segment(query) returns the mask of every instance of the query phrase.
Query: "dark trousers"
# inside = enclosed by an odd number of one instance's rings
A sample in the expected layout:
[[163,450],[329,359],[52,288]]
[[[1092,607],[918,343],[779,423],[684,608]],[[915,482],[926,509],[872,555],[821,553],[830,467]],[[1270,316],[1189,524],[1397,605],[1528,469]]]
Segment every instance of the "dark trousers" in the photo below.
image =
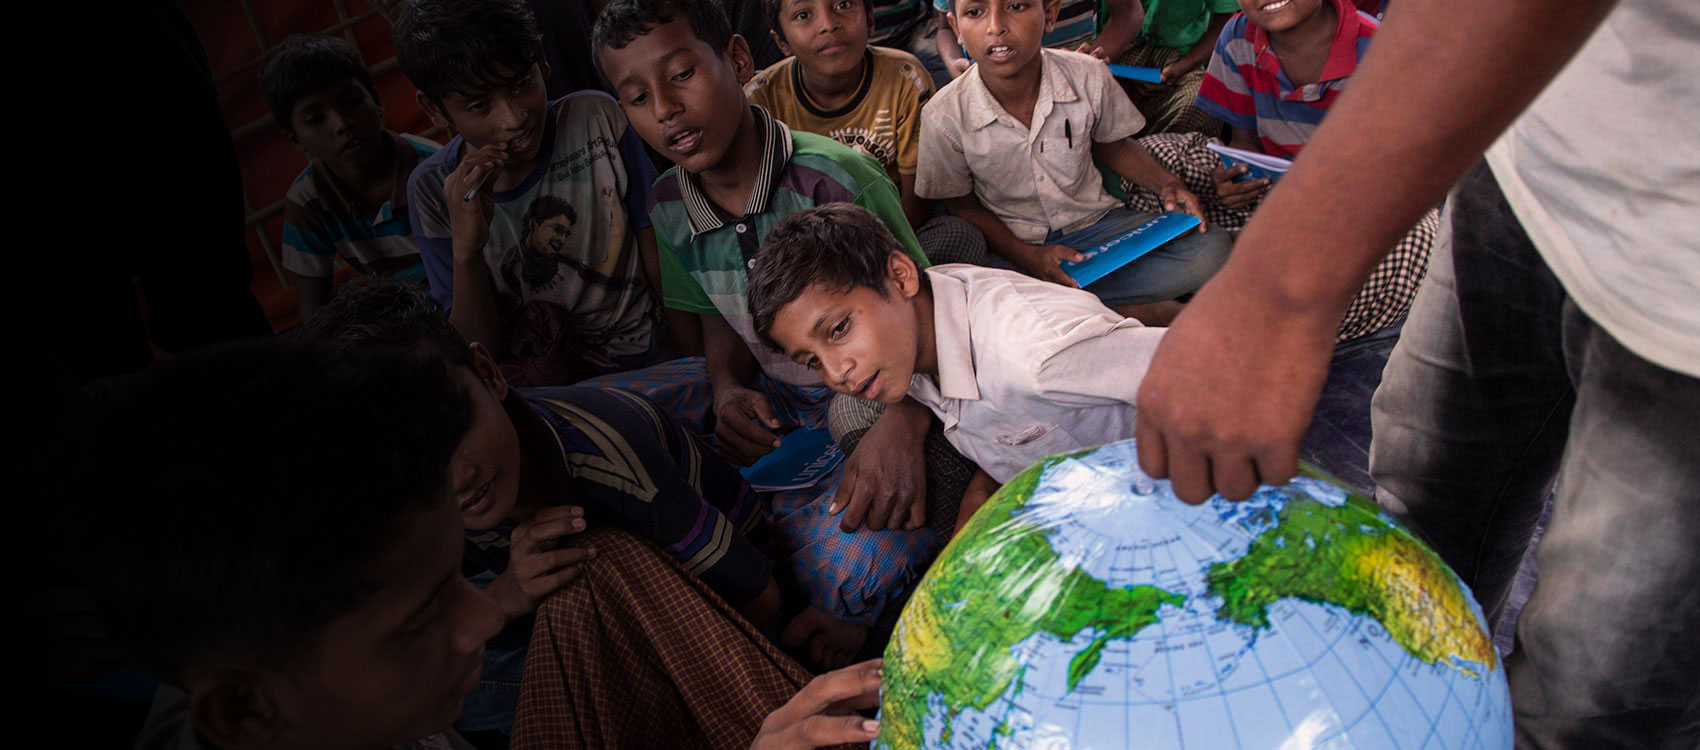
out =
[[1507,662],[1520,747],[1700,747],[1700,537],[1700,379],[1659,367],[1629,351],[1578,308],[1533,246],[1483,163],[1454,190],[1425,281],[1373,399],[1371,465],[1381,505],[1424,535],[1473,590],[1492,624],[1501,612],[1549,491],[1556,480],[1556,503],[1537,552],[1540,577],[1517,626],[1517,647]]

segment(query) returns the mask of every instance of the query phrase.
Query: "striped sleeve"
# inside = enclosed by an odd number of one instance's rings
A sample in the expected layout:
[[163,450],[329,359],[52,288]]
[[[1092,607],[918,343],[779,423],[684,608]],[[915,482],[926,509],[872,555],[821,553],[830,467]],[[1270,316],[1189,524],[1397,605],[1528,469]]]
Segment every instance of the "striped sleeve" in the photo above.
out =
[[297,276],[313,278],[328,278],[334,275],[335,246],[324,231],[323,217],[302,199],[302,193],[307,190],[310,173],[303,173],[286,196],[281,241],[280,259],[283,266]]
[[1235,58],[1235,51],[1249,55],[1250,45],[1246,38],[1247,21],[1243,14],[1234,16],[1225,26],[1217,42],[1200,87],[1196,105],[1199,109],[1233,127],[1249,131],[1257,131],[1257,117],[1255,103],[1250,84],[1242,72],[1243,66],[1255,65],[1255,60],[1249,59],[1242,61]]

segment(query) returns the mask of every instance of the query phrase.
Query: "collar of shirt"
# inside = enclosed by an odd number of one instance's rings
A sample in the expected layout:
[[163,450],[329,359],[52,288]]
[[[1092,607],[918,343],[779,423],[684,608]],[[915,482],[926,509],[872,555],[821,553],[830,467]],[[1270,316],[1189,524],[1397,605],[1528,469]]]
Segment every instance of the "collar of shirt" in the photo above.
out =
[[375,208],[359,198],[326,165],[316,160],[312,164],[320,195],[332,205],[334,211],[347,216],[361,216],[365,212],[373,212],[371,221],[376,224],[391,220],[397,216],[405,216],[407,185],[412,172],[420,160],[413,144],[397,133],[389,133],[395,155],[394,171],[391,194],[388,200]]
[[[790,130],[784,123],[775,119],[760,105],[750,105],[755,120],[761,152],[758,174],[744,211],[745,217],[767,211],[768,204],[779,178],[791,155],[793,145]],[[686,207],[693,241],[700,235],[723,227],[735,220],[706,197],[701,188],[698,176],[680,169],[678,173],[681,196]]]
[[[1041,63],[1040,88],[1028,130],[1030,139],[1037,132],[1055,103],[1076,102],[1080,97],[1060,65],[1051,59],[1052,50],[1045,48],[1040,51]],[[980,66],[973,66],[965,75],[974,76],[966,90],[968,108],[966,124],[973,129],[981,129],[1001,120],[1008,126],[1018,128],[1024,127],[998,103],[980,77]]]
[[875,59],[872,45],[864,53],[863,74],[855,92],[844,104],[833,110],[824,109],[817,104],[807,91],[802,76],[802,65],[796,61],[796,57],[791,58],[790,72],[792,87],[799,102],[806,111],[818,118],[825,119],[834,119],[849,114],[862,104],[871,88],[871,84],[874,77]]
[[1317,82],[1301,87],[1292,87],[1271,44],[1268,32],[1257,24],[1247,23],[1247,39],[1252,45],[1257,66],[1275,77],[1287,91],[1282,93],[1282,98],[1291,100],[1314,101],[1322,96],[1322,84],[1351,77],[1358,63],[1357,43],[1362,20],[1356,7],[1347,0],[1328,0],[1336,12],[1337,26],[1322,72]]
[[980,396],[972,354],[967,290],[963,280],[928,270],[927,274],[933,298],[934,344],[939,373],[939,391],[944,398],[969,400],[978,400]]

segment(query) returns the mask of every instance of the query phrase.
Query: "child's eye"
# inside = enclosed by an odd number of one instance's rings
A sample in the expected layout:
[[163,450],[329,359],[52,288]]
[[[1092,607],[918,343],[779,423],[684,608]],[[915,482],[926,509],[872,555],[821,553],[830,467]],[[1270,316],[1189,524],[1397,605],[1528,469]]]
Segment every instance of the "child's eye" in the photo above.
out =
[[681,82],[690,78],[694,72],[694,66],[675,74],[671,79],[676,82]]
[[807,11],[801,11],[793,15],[793,20],[800,22],[807,21],[811,14]]
[[476,114],[482,113],[488,109],[488,105],[487,102],[481,100],[472,102],[466,105],[466,108],[468,112]]
[[627,101],[627,105],[633,107],[641,106],[647,99],[647,92],[631,96]]
[[851,319],[847,316],[838,322],[831,331],[831,336],[836,339],[842,336],[847,330]]
[[811,356],[805,364],[805,366],[812,370],[820,370],[820,362],[818,358]]
[[978,18],[983,14],[983,10],[979,8],[972,8],[963,12],[962,15],[969,18]]

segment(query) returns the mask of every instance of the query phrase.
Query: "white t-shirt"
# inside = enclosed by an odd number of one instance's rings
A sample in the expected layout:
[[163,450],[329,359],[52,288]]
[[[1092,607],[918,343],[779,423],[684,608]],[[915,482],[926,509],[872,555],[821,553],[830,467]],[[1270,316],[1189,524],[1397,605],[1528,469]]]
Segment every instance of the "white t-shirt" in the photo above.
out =
[[1488,160],[1505,195],[1536,247],[1579,307],[1629,350],[1662,367],[1700,378],[1700,3],[1695,0],[1623,0],[1551,85],[1488,153]]

